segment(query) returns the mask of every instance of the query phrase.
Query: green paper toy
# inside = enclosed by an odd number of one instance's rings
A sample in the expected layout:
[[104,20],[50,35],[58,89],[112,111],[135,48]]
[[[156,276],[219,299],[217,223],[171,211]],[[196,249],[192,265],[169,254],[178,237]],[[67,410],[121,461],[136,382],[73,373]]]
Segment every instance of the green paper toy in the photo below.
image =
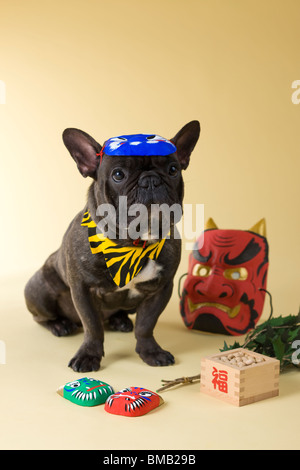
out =
[[91,378],[83,377],[85,378],[78,379],[68,383],[58,389],[57,393],[71,402],[81,406],[85,406],[90,407],[98,405],[104,404],[107,398],[114,393],[113,388],[108,384],[104,382]]

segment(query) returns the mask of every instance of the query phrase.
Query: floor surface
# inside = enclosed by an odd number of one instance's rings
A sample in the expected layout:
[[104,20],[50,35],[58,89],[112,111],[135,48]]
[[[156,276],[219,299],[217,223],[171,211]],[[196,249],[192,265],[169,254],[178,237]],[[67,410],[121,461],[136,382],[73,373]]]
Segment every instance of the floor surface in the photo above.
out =
[[269,449],[299,449],[300,393],[300,372],[295,369],[280,375],[280,396],[238,408],[201,393],[199,382],[180,386],[160,393],[165,403],[155,410],[142,417],[130,418],[108,414],[102,406],[91,408],[77,406],[56,394],[57,388],[67,382],[82,376],[89,376],[100,379],[112,385],[116,391],[129,386],[141,386],[154,391],[160,387],[162,379],[171,380],[179,377],[199,374],[201,358],[218,352],[225,340],[230,343],[232,338],[205,334],[187,330],[183,324],[179,313],[177,292],[156,326],[156,340],[166,349],[172,352],[176,358],[175,365],[168,367],[148,367],[135,353],[134,333],[122,333],[106,332],[105,343],[105,357],[99,372],[87,374],[77,374],[67,367],[68,362],[82,342],[82,333],[66,338],[57,338],[35,323],[26,309],[23,298],[23,287],[25,279],[13,280],[1,285],[0,337],[4,364],[0,364],[0,448],[5,450],[16,449],[53,449],[158,450]]

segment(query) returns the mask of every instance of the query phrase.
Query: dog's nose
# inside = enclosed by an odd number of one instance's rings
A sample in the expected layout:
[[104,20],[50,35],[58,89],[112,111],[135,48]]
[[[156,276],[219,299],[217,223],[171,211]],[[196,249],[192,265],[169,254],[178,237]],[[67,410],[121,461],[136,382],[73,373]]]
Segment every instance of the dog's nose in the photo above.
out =
[[145,174],[142,174],[139,179],[139,186],[145,189],[154,189],[158,187],[161,183],[161,178],[154,172],[149,171]]

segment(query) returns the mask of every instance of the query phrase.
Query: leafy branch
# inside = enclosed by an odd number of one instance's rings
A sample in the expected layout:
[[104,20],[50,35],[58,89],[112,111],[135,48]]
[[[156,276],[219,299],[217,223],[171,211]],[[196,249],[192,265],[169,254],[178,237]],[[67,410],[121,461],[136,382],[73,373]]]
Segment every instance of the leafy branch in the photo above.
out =
[[292,357],[295,352],[295,341],[299,341],[298,345],[300,346],[300,309],[297,315],[281,316],[273,318],[271,314],[269,319],[255,328],[246,336],[245,341],[242,345],[237,342],[230,346],[225,341],[223,347],[220,351],[226,351],[237,348],[246,348],[255,352],[271,357],[277,358],[280,362],[281,371],[290,365],[299,366],[293,359]]

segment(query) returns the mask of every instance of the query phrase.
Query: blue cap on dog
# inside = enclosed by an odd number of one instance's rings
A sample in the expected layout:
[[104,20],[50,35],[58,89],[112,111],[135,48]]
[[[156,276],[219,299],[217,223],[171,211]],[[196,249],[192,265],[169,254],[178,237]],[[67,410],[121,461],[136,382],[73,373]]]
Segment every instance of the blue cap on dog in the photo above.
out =
[[164,156],[172,154],[176,151],[176,146],[169,140],[157,135],[151,134],[137,134],[133,135],[125,135],[108,139],[104,145],[103,151],[106,155],[113,156]]

